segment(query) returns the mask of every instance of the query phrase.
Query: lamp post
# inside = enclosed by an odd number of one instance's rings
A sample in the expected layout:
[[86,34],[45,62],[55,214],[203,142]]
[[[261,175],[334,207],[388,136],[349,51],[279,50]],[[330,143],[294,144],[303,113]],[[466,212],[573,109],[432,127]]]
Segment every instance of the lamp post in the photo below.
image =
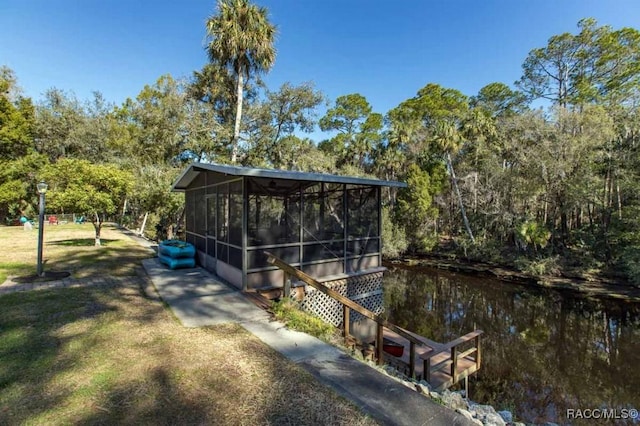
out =
[[44,275],[42,260],[43,235],[44,225],[45,198],[45,196],[48,186],[43,180],[37,184],[37,190],[39,194],[39,225],[38,242],[37,265],[37,275],[41,277]]

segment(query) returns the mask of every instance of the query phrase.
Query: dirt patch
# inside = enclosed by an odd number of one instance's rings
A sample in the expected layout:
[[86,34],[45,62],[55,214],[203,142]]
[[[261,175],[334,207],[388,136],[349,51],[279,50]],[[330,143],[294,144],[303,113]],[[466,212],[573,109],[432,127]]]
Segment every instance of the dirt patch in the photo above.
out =
[[42,276],[35,274],[23,276],[12,277],[11,281],[17,283],[35,283],[46,282],[50,281],[59,280],[69,277],[71,273],[67,271],[44,271]]

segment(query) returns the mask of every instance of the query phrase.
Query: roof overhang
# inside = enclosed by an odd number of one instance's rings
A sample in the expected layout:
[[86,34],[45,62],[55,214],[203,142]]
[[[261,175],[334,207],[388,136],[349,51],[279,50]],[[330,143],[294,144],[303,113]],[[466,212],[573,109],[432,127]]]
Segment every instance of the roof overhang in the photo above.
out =
[[379,179],[335,175],[329,174],[282,170],[268,169],[261,169],[246,167],[216,164],[212,163],[200,163],[196,162],[188,166],[176,180],[172,186],[172,191],[179,192],[185,191],[199,174],[204,171],[210,171],[229,176],[236,177],[246,176],[251,177],[288,180],[300,181],[338,183],[347,184],[372,186],[399,187],[407,187],[405,182],[377,180]]

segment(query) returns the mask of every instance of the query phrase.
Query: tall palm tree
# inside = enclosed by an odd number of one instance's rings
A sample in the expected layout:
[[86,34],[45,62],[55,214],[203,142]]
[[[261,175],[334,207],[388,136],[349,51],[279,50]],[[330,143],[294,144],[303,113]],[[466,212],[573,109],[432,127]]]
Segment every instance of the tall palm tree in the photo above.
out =
[[468,234],[472,242],[475,243],[475,241],[466,213],[453,166],[451,154],[458,151],[462,142],[462,137],[455,123],[448,120],[439,120],[434,127],[433,140],[444,153],[451,178],[458,200],[465,227]]
[[236,113],[232,143],[232,163],[236,162],[238,153],[240,126],[242,115],[243,92],[245,79],[250,79],[252,75],[263,73],[268,71],[274,63],[276,54],[274,43],[276,28],[269,21],[267,17],[267,9],[253,4],[248,0],[218,0],[217,7],[218,13],[208,18],[206,25],[207,33],[209,40],[207,47],[208,54],[211,61],[230,68],[236,77],[237,81],[236,90]]

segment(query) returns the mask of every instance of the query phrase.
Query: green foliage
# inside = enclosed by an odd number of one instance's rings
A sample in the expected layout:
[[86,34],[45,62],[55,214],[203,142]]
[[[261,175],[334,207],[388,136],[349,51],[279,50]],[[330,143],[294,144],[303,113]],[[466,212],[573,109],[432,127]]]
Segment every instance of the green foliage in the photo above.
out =
[[164,164],[174,162],[176,158],[185,148],[184,134],[183,130],[187,121],[187,116],[185,108],[185,96],[183,88],[169,75],[162,75],[153,86],[146,85],[138,95],[135,101],[127,100],[121,111],[137,125],[134,135],[134,143],[125,148],[129,150],[132,158],[136,159],[138,164]]
[[560,259],[558,255],[539,259],[518,258],[515,262],[515,266],[522,271],[528,274],[535,276],[552,275],[552,276],[559,275],[561,269],[560,264]]
[[17,159],[33,150],[33,145],[34,109],[30,99],[19,96],[16,84],[16,78],[12,70],[4,66],[0,67],[0,161],[13,160]]
[[437,242],[437,236],[435,232],[434,222],[437,217],[437,209],[434,208],[432,201],[434,190],[429,173],[422,170],[419,166],[413,164],[409,166],[407,177],[407,183],[408,187],[401,189],[398,195],[397,208],[397,216],[410,232],[407,236],[409,241],[409,247],[415,251],[429,251]]
[[550,37],[546,47],[533,49],[529,54],[523,65],[524,75],[516,84],[533,99],[540,98],[548,99],[562,106],[583,104],[621,95],[637,85],[640,80],[640,32],[630,27],[615,31],[609,26],[598,27],[595,19],[587,18],[578,22],[579,34],[564,33]]
[[430,83],[418,91],[417,95],[401,104],[411,112],[414,117],[421,121],[423,125],[427,128],[431,127],[442,121],[455,122],[465,115],[468,109],[469,100],[466,96],[456,89],[446,88],[434,83]]
[[299,150],[304,150],[310,141],[301,139],[294,134],[296,133],[313,131],[315,124],[315,109],[323,100],[322,94],[314,89],[312,83],[306,83],[299,86],[294,86],[289,83],[284,83],[277,92],[266,91],[266,99],[249,109],[248,113],[252,118],[249,128],[250,140],[244,164],[255,164],[260,161],[264,162],[264,166],[272,167],[278,169],[288,169],[300,167],[297,163],[301,156]]
[[616,263],[625,272],[631,283],[640,287],[640,223],[638,219],[640,212],[640,206],[636,205],[631,207],[627,207],[624,212],[623,221],[617,225],[621,228],[616,234],[619,239],[615,247]]
[[[189,148],[203,160],[207,158],[215,158],[213,154],[220,154],[219,146],[225,146],[232,143],[236,82],[233,74],[228,68],[216,63],[208,63],[199,71],[194,71],[193,76],[187,87],[187,99],[192,102],[188,103],[192,112],[190,123],[195,118],[196,129],[191,132],[190,143],[194,145]],[[248,100],[255,97],[255,91],[250,85],[245,85],[246,96]]]
[[169,192],[172,183],[181,172],[180,168],[157,165],[153,166],[147,166],[137,169],[134,173],[134,181],[133,188],[128,197],[128,214],[134,217],[140,217],[150,212],[145,229],[145,235],[154,240],[162,240],[174,236],[176,231],[175,227],[184,212],[184,195]]
[[392,213],[388,207],[384,207],[382,211],[382,235],[381,235],[383,244],[382,249],[382,253],[384,257],[394,259],[399,257],[406,252],[408,245],[405,229],[396,223],[392,218]]
[[239,138],[243,103],[244,79],[248,80],[254,75],[260,74],[268,71],[274,63],[276,54],[274,44],[276,29],[269,21],[267,15],[267,9],[256,5],[247,0],[218,0],[217,5],[218,13],[207,20],[206,28],[209,39],[207,50],[211,62],[227,68],[236,76],[236,111],[232,147],[231,162],[236,163],[239,146]]
[[71,157],[76,158],[80,156],[83,148],[82,141],[76,136],[79,129],[83,126],[85,118],[81,104],[73,94],[69,94],[54,88],[46,91],[44,100],[37,105],[36,112],[36,124],[35,129],[36,147],[39,153],[47,155],[52,162],[62,157]]
[[132,185],[133,177],[130,173],[119,169],[114,166],[93,164],[85,160],[63,159],[46,167],[40,176],[49,184],[47,199],[49,209],[60,212],[65,211],[83,215],[94,224],[96,235],[96,245],[100,245],[100,232],[102,224],[109,215],[113,215],[122,204]]
[[33,152],[17,159],[0,163],[0,217],[3,221],[8,216],[15,217],[25,214],[31,217],[36,210],[38,199],[36,187],[37,182],[37,174],[48,162],[46,157]]
[[297,302],[286,298],[282,299],[273,303],[271,309],[277,319],[285,323],[290,328],[297,331],[303,332],[324,340],[328,340],[337,330],[330,324],[311,314],[301,310]]
[[551,232],[543,225],[535,221],[528,220],[519,225],[517,232],[518,236],[522,242],[531,247],[537,252],[538,247],[545,248],[547,245],[551,236]]
[[365,169],[370,163],[370,152],[382,139],[383,116],[372,112],[372,108],[364,96],[355,93],[338,97],[335,102],[335,106],[329,109],[319,122],[320,130],[337,132],[336,136],[320,144],[321,149],[337,158],[338,166],[349,164]]
[[227,65],[235,74],[242,74],[248,79],[252,74],[267,71],[272,65],[275,60],[274,40],[277,29],[268,21],[266,8],[258,6],[247,0],[218,0],[217,5],[218,13],[208,19],[206,25],[207,33],[210,38],[207,49],[212,62]]
[[49,189],[47,197],[49,205],[52,209],[60,211],[64,210],[84,214],[88,219],[97,215],[105,216],[115,213],[117,208],[121,203],[131,187],[132,177],[129,173],[112,166],[93,164],[85,160],[64,159],[45,168],[42,178],[49,183]]
[[471,105],[475,108],[480,108],[488,112],[493,117],[503,117],[521,113],[528,109],[525,95],[521,92],[512,90],[510,87],[503,83],[495,82],[487,85],[481,88],[477,96],[471,98]]

